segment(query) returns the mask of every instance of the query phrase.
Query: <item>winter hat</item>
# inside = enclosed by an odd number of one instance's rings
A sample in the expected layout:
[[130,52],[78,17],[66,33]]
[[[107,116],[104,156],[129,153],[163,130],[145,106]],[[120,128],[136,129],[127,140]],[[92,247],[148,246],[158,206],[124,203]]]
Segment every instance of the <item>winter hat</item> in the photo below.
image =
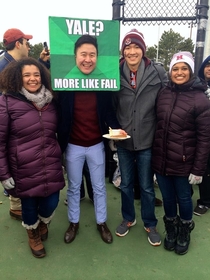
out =
[[210,60],[207,60],[204,67],[207,67],[205,66],[210,65]]
[[125,47],[131,44],[135,44],[139,46],[141,49],[143,53],[143,57],[144,56],[146,51],[146,47],[143,34],[141,33],[136,29],[132,29],[126,34],[122,42],[121,51],[121,53],[124,57],[124,51]]
[[78,39],[75,43],[74,48],[74,53],[75,55],[77,50],[81,45],[86,44],[93,44],[91,45],[95,46],[97,53],[98,55],[98,45],[96,37],[94,37],[88,34],[85,34],[80,37]]
[[33,36],[32,35],[24,34],[21,30],[14,28],[10,28],[12,29],[9,29],[4,33],[3,38],[3,42],[5,46],[6,46],[11,43],[17,41],[22,38],[24,38],[28,40],[33,38]]
[[177,63],[182,62],[187,63],[190,67],[193,73],[194,73],[194,61],[193,57],[191,53],[186,51],[182,51],[184,52],[181,52],[174,54],[170,63],[169,69],[169,73],[171,73],[172,67]]

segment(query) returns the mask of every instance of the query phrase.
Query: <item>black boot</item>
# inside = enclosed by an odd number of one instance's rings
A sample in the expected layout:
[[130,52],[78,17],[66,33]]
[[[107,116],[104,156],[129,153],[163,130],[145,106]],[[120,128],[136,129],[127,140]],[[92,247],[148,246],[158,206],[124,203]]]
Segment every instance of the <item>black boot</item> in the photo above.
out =
[[195,226],[194,221],[189,222],[185,223],[184,223],[181,221],[180,220],[179,227],[179,231],[177,239],[177,243],[175,247],[175,253],[182,255],[187,253],[190,242],[190,234],[192,230],[193,230]]
[[166,215],[165,217],[164,215],[163,220],[165,224],[166,235],[164,241],[164,248],[167,250],[171,251],[175,249],[176,242],[177,240],[178,232],[179,220],[179,216],[173,219],[167,219]]

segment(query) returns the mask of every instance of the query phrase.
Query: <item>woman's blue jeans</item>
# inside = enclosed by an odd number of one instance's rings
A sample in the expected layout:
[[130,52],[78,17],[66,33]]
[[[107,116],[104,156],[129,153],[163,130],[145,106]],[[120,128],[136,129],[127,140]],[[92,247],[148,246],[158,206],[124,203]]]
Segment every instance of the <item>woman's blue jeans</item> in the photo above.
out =
[[21,198],[22,210],[22,217],[24,224],[29,225],[33,225],[37,222],[39,214],[42,217],[47,218],[51,216],[55,210],[58,204],[59,200],[59,196],[60,192],[59,191],[54,193],[47,197],[33,197]]
[[163,176],[159,174],[156,174],[157,179],[160,190],[162,194],[163,200],[164,209],[166,217],[171,218],[173,218],[177,216],[177,205],[178,203],[180,219],[184,220],[189,221],[192,219],[193,211],[193,205],[191,196],[192,194],[192,185],[190,185],[188,181],[188,177],[174,176]]
[[130,151],[121,147],[117,147],[117,150],[121,175],[121,182],[120,186],[121,192],[121,201],[122,205],[121,207],[123,219],[130,221],[134,221],[135,217],[134,198],[134,191],[135,165],[135,160],[136,162],[141,195],[141,216],[145,227],[155,227],[157,223],[157,220],[155,216],[155,195],[153,178],[153,174],[151,166],[151,149],[149,149],[138,151]]

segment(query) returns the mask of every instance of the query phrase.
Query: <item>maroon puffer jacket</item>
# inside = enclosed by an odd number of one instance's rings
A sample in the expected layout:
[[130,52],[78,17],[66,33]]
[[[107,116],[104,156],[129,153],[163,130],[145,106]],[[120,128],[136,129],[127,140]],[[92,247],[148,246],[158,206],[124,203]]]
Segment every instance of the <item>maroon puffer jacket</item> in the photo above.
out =
[[52,101],[49,105],[46,110],[38,111],[31,103],[26,101],[20,96],[19,98],[9,95],[2,95],[0,98],[0,182],[13,176],[15,183],[15,188],[8,193],[19,198],[36,196],[45,197],[63,188],[65,184],[64,181],[61,162],[61,151],[56,138],[57,120],[57,115],[55,105]]
[[210,150],[210,101],[204,93],[207,85],[198,78],[194,78],[193,80],[182,86],[176,87],[170,85],[161,91],[158,97],[156,106],[157,118],[157,122],[153,150],[152,165],[154,172],[164,175],[187,176],[191,173],[198,176],[202,176],[204,174]]

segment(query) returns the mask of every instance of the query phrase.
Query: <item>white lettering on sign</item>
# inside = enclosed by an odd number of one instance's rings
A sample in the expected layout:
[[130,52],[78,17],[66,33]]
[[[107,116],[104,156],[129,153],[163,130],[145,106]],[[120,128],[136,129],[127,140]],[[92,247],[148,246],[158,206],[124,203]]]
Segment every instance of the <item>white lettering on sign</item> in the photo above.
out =
[[97,79],[82,79],[81,82],[81,87],[84,88],[89,88],[87,89],[95,88],[99,88],[99,80]]
[[101,79],[101,88],[112,89],[117,89],[116,79]]
[[67,79],[55,78],[54,81],[54,88],[57,89],[61,88],[62,89],[105,89],[117,89],[117,83],[116,79],[100,79],[102,80],[96,79]]
[[90,21],[82,20],[84,21],[76,20],[71,19],[73,20],[66,19],[66,22],[68,30],[68,34],[80,35],[87,34],[91,35],[92,36],[99,36],[101,32],[105,31],[104,30],[104,26],[103,22],[99,21]]
[[79,79],[54,79],[54,88],[79,88]]

